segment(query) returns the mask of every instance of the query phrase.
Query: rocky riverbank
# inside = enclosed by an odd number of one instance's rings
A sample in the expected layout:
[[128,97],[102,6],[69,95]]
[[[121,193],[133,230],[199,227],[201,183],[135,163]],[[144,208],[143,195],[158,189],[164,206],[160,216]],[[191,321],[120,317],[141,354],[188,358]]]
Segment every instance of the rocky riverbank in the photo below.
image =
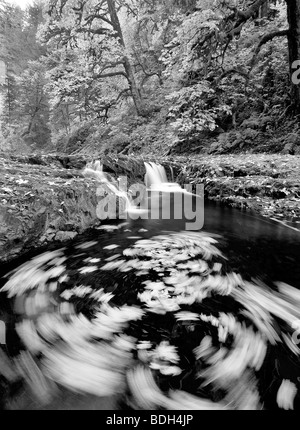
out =
[[[79,157],[49,156],[33,156],[12,156],[0,159],[0,262],[8,261],[27,251],[34,249],[55,241],[59,243],[74,239],[79,234],[90,228],[97,226],[100,222],[96,212],[98,202],[97,195],[97,189],[99,185],[93,178],[85,178],[82,172],[87,160]],[[129,175],[137,180],[143,180],[144,170],[143,162],[139,164],[129,160],[124,164],[121,159],[117,163],[112,159],[108,157],[105,164],[105,170],[113,175]]]
[[95,187],[91,182],[83,180],[80,171],[75,169],[67,169],[56,159],[45,159],[16,157],[16,158],[0,159],[0,261],[7,261],[33,248],[41,246],[45,243],[54,240],[60,241],[72,239],[80,232],[92,225],[95,219],[96,193]]
[[172,160],[183,166],[177,178],[180,183],[205,184],[205,197],[243,210],[251,210],[265,217],[272,218],[295,227],[299,224],[300,230],[300,156],[265,154],[238,154],[240,155],[200,156],[190,158],[184,157],[177,157]]
[[[96,214],[97,202],[96,190],[98,185],[94,179],[84,177],[82,171],[89,159],[78,156],[71,157],[57,155],[12,156],[0,158],[0,262],[8,261],[30,250],[56,241],[59,243],[73,239],[79,234],[90,228],[97,226],[100,222]],[[204,184],[206,198],[245,210],[252,210],[264,216],[297,226],[300,220],[300,156],[251,154],[223,156],[171,157],[153,160],[166,166],[169,178],[183,184]],[[123,175],[128,177],[130,183],[143,181],[145,173],[144,159],[123,156],[118,158],[106,157],[102,161],[104,165],[104,171],[109,173],[115,178]]]

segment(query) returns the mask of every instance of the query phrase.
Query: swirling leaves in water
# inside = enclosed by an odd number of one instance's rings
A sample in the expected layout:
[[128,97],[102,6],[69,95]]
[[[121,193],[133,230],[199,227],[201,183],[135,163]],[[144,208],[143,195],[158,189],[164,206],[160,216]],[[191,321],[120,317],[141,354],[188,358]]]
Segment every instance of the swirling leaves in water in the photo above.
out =
[[[114,254],[104,258],[105,264],[100,267],[101,258],[89,258],[84,260],[85,266],[80,269],[81,275],[100,271],[105,272],[116,271],[123,273],[131,272],[143,277],[136,295],[136,306],[112,306],[114,296],[103,289],[80,284],[61,291],[58,284],[69,281],[64,250],[46,253],[32,260],[13,272],[2,290],[7,292],[10,297],[24,297],[20,303],[20,315],[24,312],[26,317],[17,324],[16,329],[28,351],[17,366],[17,373],[22,374],[37,394],[42,387],[41,397],[47,399],[55,381],[74,391],[102,396],[125,392],[129,386],[131,406],[138,409],[178,409],[261,409],[257,375],[266,360],[269,345],[285,344],[296,357],[300,353],[291,336],[294,323],[300,320],[300,292],[291,286],[281,283],[276,284],[277,290],[269,288],[258,281],[247,282],[238,273],[224,272],[225,258],[217,247],[217,238],[205,233],[183,232],[156,236],[150,239],[138,240],[121,254]],[[172,316],[174,326],[180,329],[205,327],[205,332],[192,352],[196,365],[199,390],[222,391],[224,395],[221,403],[200,398],[179,390],[162,391],[156,383],[157,375],[172,378],[185,375],[180,353],[172,342],[172,334],[169,340],[155,341],[143,333],[143,340],[124,334],[134,321],[143,322],[143,318],[150,314]],[[292,410],[297,388],[291,381],[283,380],[277,394],[277,401],[280,408]],[[73,298],[79,300],[94,299],[97,304],[92,317],[88,318],[82,314],[77,315],[72,303]],[[238,305],[235,314],[230,312],[219,312],[218,305],[228,296]],[[206,298],[217,305],[212,313],[196,311]],[[76,247],[83,250],[92,248],[98,242],[86,242]],[[114,251],[119,246],[110,244],[104,251]],[[58,298],[50,298],[58,290]],[[145,281],[144,277],[151,273],[151,278]],[[42,361],[37,358],[42,353]]]

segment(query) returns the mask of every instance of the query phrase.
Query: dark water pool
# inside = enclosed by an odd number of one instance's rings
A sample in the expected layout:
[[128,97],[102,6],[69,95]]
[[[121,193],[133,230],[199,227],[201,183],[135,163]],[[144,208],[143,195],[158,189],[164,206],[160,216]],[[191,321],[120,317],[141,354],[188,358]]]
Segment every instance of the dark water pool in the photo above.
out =
[[[202,231],[218,236],[218,247],[227,259],[222,261],[222,273],[237,272],[246,280],[258,279],[266,284],[272,289],[275,281],[284,282],[300,290],[300,233],[280,224],[250,213],[245,213],[206,201],[204,209],[204,226]],[[158,271],[150,269],[138,274],[138,261],[134,270],[120,271],[112,266],[111,270],[81,273],[79,269],[87,266],[86,259],[101,260],[101,264],[109,264],[121,259],[124,250],[129,249],[139,240],[150,239],[159,235],[166,237],[172,233],[184,231],[186,221],[173,219],[165,220],[133,220],[129,218],[126,222],[106,223],[107,227],[91,231],[65,247],[64,252],[67,277],[62,283],[59,291],[65,291],[72,288],[76,285],[89,286],[96,290],[103,288],[105,292],[115,295],[112,300],[113,306],[134,305],[141,305],[136,295],[143,290],[143,282],[150,280],[155,283],[165,275],[162,262]],[[174,312],[170,311],[164,314],[150,313],[141,321],[132,322],[123,332],[144,342],[150,340],[155,346],[166,340],[177,347],[180,358],[180,366],[183,371],[179,376],[168,377],[164,375],[157,376],[157,383],[165,393],[170,389],[183,390],[197,396],[216,401],[221,401],[225,393],[220,389],[213,389],[211,385],[199,387],[198,366],[192,352],[204,336],[209,334],[216,341],[212,330],[205,324],[174,324]],[[78,394],[59,383],[60,390],[48,404],[40,404],[29,389],[22,384],[22,377],[10,383],[4,375],[0,381],[4,408],[21,409],[74,409],[78,408],[111,409],[128,407],[128,403],[115,403],[113,396],[99,400],[97,396]],[[256,373],[262,406],[267,409],[277,409],[276,394],[283,379],[291,380],[297,388],[300,375],[300,364],[298,356],[292,353],[284,345],[268,345],[265,362]],[[7,298],[6,293],[1,293],[0,318],[7,323],[6,344],[1,348],[8,357],[18,357],[19,351],[25,349],[15,331],[15,325],[25,317],[21,311],[16,314],[15,300]],[[181,306],[182,310],[216,315],[221,312],[239,313],[240,307],[229,297],[214,297],[205,298],[202,303]],[[95,314],[95,303],[88,297],[74,297],[72,301],[77,314],[81,313],[91,319]],[[8,280],[2,277],[8,272],[36,255],[35,253],[22,258],[11,265],[1,266],[1,287]],[[295,409],[299,409],[299,397],[297,393],[294,404]],[[55,301],[61,300],[55,291]],[[89,242],[89,247],[80,246]],[[159,239],[156,250],[159,251]],[[41,358],[37,354],[36,361]],[[276,320],[279,328],[281,323]]]

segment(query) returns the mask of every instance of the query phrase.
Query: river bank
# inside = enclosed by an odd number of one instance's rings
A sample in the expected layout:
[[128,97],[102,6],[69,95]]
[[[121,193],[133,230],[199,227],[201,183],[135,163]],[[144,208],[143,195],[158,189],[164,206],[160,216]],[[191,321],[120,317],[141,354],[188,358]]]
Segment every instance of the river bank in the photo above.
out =
[[[27,155],[13,156],[0,156],[0,263],[9,261],[27,252],[54,242],[58,244],[73,240],[76,236],[101,224],[97,214],[99,183],[92,177],[87,177],[82,173],[88,161],[92,161],[93,157],[87,158],[78,156],[54,155]],[[104,162],[104,171],[109,173],[112,177],[125,176],[132,182],[143,182],[145,171],[143,160],[137,162],[127,157],[117,160],[107,156]],[[102,185],[104,196],[113,193],[106,186]]]
[[300,228],[300,156],[269,154],[240,154],[232,155],[185,157],[175,157],[171,159],[183,166],[177,178],[180,184],[205,184],[205,195],[207,199],[219,202],[243,210],[251,210],[263,216],[297,227],[298,223]]

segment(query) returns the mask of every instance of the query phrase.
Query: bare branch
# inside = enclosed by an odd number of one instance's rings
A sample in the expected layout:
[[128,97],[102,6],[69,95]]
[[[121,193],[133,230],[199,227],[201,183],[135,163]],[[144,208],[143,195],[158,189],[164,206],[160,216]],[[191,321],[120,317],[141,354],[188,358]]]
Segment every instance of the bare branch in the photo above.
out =
[[[223,19],[223,25],[225,25],[229,22],[236,20],[232,26],[231,29],[226,31],[227,38],[230,40],[235,36],[240,34],[243,27],[245,23],[257,13],[259,9],[268,0],[256,0],[248,9],[244,11],[238,10],[234,8],[234,12]],[[193,49],[203,47],[205,44],[207,42],[215,36],[215,30],[211,30],[202,40],[196,42],[193,46]],[[233,8],[228,8],[231,9]]]
[[262,46],[276,37],[283,37],[288,35],[289,34],[289,30],[287,29],[285,30],[277,30],[267,34],[263,36],[255,50],[254,54],[250,63],[250,69],[248,73],[244,71],[236,69],[230,69],[224,72],[220,77],[216,79],[215,83],[219,85],[220,81],[229,75],[236,74],[240,75],[248,81],[256,59],[259,53]]
[[240,19],[245,22],[249,19],[253,17],[260,8],[261,7],[265,4],[267,0],[257,0],[245,11],[243,11],[237,10],[237,14]]
[[248,73],[244,71],[233,68],[226,71],[219,77],[215,80],[215,84],[219,84],[221,80],[230,75],[232,75],[236,74],[241,76],[247,80],[248,78]]
[[97,35],[106,35],[110,33],[113,38],[115,36],[112,34],[110,29],[106,28],[99,28],[95,29],[85,28],[79,28],[78,27],[77,32],[84,33],[89,33]]
[[99,74],[93,76],[93,79],[102,79],[110,77],[123,76],[127,79],[129,79],[124,71],[118,71],[116,72],[107,73],[103,74],[99,73]]
[[145,76],[144,77],[141,83],[140,87],[143,88],[144,84],[145,86],[146,81],[150,79],[151,77],[155,76],[159,79],[159,83],[162,84],[162,80],[160,74],[156,72],[152,72],[154,73],[149,73]]
[[97,13],[89,15],[85,19],[85,25],[90,24],[92,23],[94,19],[98,19],[112,26],[112,22],[105,16],[105,13],[101,14]]
[[101,74],[105,71],[105,70],[116,67],[120,65],[123,65],[124,63],[124,59],[122,59],[115,62],[111,63],[110,63],[104,66],[101,70],[102,71],[98,73]]
[[130,95],[130,88],[125,88],[127,89],[122,90],[116,99],[115,102],[116,104],[124,95],[129,93]]
[[284,29],[286,30],[277,30],[270,33],[264,35],[257,46],[255,50],[254,54],[250,63],[250,67],[251,69],[253,68],[257,57],[260,51],[262,46],[268,42],[272,40],[276,37],[281,37],[288,36],[289,32],[289,29]]

